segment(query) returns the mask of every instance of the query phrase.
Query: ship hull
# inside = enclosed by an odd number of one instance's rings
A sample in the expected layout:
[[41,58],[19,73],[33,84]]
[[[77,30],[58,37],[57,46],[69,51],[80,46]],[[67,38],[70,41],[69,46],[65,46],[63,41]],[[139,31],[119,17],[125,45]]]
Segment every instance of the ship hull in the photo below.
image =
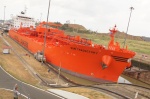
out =
[[[73,43],[69,43],[65,45],[62,45],[57,42],[53,42],[52,40],[45,41],[50,43],[46,43],[45,51],[46,61],[54,66],[54,67],[59,68],[63,71],[72,75],[87,79],[95,81],[104,83],[109,82],[117,82],[118,78],[124,70],[128,64],[128,63],[120,61],[115,62],[117,61],[114,59],[112,59],[112,61],[110,65],[106,68],[103,68],[102,65],[102,58],[104,55],[113,56],[119,56],[121,52],[117,52],[108,50],[101,48],[94,48],[89,46],[77,45]],[[9,36],[20,44],[32,53],[34,54],[35,53],[43,50],[43,42],[44,42],[43,38],[35,37],[30,36],[32,37],[22,35],[13,30],[10,30],[9,32]],[[125,55],[126,57],[128,56],[126,55]]]

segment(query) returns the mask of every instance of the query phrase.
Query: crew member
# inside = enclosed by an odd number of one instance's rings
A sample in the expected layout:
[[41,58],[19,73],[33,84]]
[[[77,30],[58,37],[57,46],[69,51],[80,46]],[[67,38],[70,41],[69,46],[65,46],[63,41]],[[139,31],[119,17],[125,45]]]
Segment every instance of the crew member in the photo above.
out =
[[18,99],[18,97],[20,94],[18,91],[18,85],[16,83],[13,89],[14,95],[14,99]]

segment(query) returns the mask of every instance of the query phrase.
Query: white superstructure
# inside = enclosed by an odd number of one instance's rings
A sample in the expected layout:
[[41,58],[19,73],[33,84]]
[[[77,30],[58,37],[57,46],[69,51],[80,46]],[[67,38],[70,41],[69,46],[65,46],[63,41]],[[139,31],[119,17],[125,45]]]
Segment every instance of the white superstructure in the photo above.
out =
[[20,26],[24,27],[28,27],[33,26],[35,29],[35,22],[34,18],[33,18],[26,16],[26,10],[23,12],[22,10],[21,14],[14,17],[12,17],[13,21],[13,28],[17,28],[16,29],[20,28]]

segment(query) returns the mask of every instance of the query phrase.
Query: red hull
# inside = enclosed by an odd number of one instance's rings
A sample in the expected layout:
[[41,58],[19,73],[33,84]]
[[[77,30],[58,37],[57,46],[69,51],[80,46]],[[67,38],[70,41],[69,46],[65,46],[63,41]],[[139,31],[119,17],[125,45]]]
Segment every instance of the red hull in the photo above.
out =
[[[47,36],[45,51],[46,61],[59,68],[61,67],[61,69],[68,73],[73,74],[73,75],[100,82],[117,82],[118,78],[125,69],[130,66],[131,62],[127,62],[128,59],[132,58],[135,54],[134,52],[129,51],[125,49],[119,49],[118,51],[116,46],[116,50],[112,50],[112,48],[105,49],[103,46],[99,45],[94,45],[94,47],[90,41],[86,43],[82,44],[79,42],[80,38],[71,39],[65,35],[64,36],[63,32],[58,30],[60,33],[58,36],[57,32],[55,35],[51,35]],[[38,51],[42,51],[44,42],[43,36],[39,35],[43,31],[44,32],[40,26],[38,27],[37,27],[36,31],[25,29],[21,29],[17,31],[12,29],[9,32],[10,37],[17,41],[19,43],[30,51],[30,52],[35,53]],[[26,31],[31,32],[30,36],[29,35],[25,35]],[[47,35],[52,33],[52,28],[50,33],[48,31]],[[57,30],[54,29],[56,32]],[[36,35],[34,34],[38,34],[38,35]]]

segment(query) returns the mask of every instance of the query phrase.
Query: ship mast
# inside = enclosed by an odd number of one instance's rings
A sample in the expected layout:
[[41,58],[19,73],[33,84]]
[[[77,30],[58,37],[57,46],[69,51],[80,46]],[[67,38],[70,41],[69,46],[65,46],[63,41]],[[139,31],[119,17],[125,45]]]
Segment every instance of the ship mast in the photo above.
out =
[[113,47],[111,46],[114,46],[114,36],[117,31],[116,26],[116,24],[113,29],[109,29],[110,33],[110,38],[111,38],[109,43],[108,46],[109,49]]
[[24,13],[26,14],[27,8],[25,5]]
[[48,10],[47,17],[46,30],[45,28],[44,38],[43,51],[42,63],[43,63],[44,55],[45,57],[45,52],[46,40],[46,32],[48,31],[46,31],[48,27],[48,20],[49,16],[50,4],[51,0],[49,0]]
[[132,7],[130,7],[130,11],[131,10],[128,23],[126,33],[124,42],[123,47],[124,48],[126,41],[127,34],[129,26],[131,16],[132,12],[133,9],[134,11],[134,8]]

